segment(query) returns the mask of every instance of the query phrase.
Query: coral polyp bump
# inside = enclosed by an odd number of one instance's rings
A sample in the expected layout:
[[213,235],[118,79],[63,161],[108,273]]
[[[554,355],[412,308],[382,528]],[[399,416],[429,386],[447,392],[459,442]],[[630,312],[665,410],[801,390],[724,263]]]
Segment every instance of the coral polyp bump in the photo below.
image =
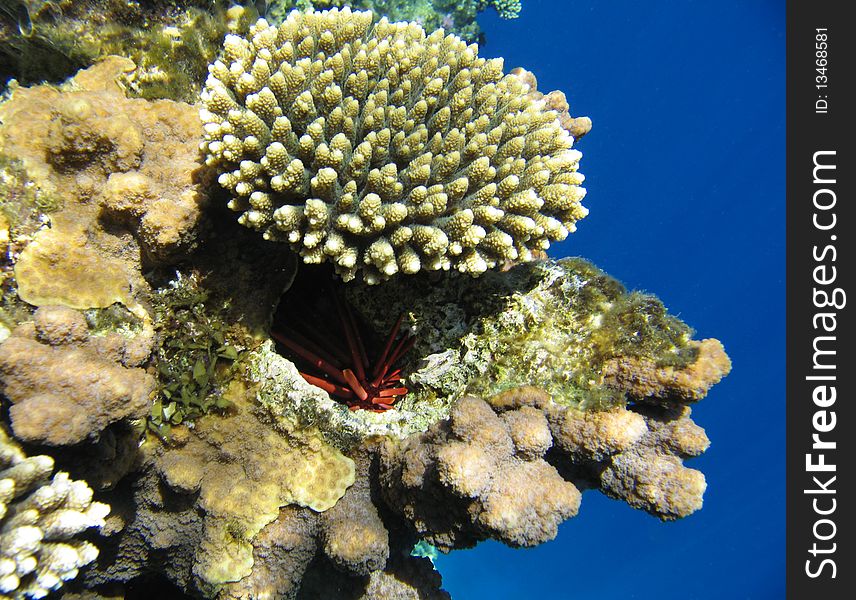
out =
[[503,60],[479,58],[478,48],[440,30],[429,35],[416,23],[390,23],[384,18],[372,26],[373,13],[346,9],[304,14],[295,11],[277,28],[260,19],[246,37],[227,35],[221,58],[212,65],[203,95],[206,160],[220,172],[219,183],[233,195],[229,207],[241,213],[239,221],[270,239],[285,241],[309,263],[330,262],[346,282],[361,272],[366,283],[377,283],[399,273],[455,269],[476,276],[505,262],[530,260],[554,241],[562,241],[588,211],[580,204],[585,192],[578,166],[581,153],[574,148],[566,104],[557,106],[529,85],[535,80],[516,73],[503,75]]

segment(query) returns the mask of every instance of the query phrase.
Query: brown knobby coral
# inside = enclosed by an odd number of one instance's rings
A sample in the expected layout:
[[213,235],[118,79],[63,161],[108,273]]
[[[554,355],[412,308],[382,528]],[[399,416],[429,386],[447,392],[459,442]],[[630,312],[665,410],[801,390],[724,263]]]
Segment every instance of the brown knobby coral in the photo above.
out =
[[439,30],[429,35],[416,23],[390,23],[384,18],[372,26],[373,14],[346,9],[304,14],[295,11],[277,28],[260,19],[246,37],[227,35],[222,57],[211,66],[203,97],[207,161],[221,172],[219,182],[233,195],[229,207],[241,213],[239,221],[273,240],[285,241],[309,263],[332,262],[337,273],[347,281],[361,272],[366,281],[373,284],[397,274],[453,268],[475,276],[505,261],[525,261],[567,235],[588,212],[580,203],[585,193],[572,133],[564,128],[560,113],[520,75],[503,75],[503,60],[478,58],[477,48]]
[[[169,261],[195,244],[198,224],[207,198],[196,150],[201,130],[195,110],[190,104],[168,101],[151,102],[126,98],[116,79],[135,68],[131,61],[113,56],[78,74],[61,88],[45,85],[16,89],[9,100],[0,106],[0,146],[3,154],[20,160],[28,176],[40,193],[52,195],[65,210],[56,214],[61,232],[40,232],[35,236],[33,249],[25,252],[17,269],[28,296],[38,305],[43,297],[43,281],[35,280],[53,258],[51,290],[61,289],[73,299],[79,294],[108,285],[113,290],[123,275],[126,289],[133,282],[135,269],[127,243],[105,233],[103,225],[96,221],[103,213],[109,222],[119,222],[133,231],[146,259],[153,262]],[[75,282],[82,276],[97,279],[93,272],[112,279],[83,286]],[[59,248],[64,240],[70,246],[66,257]],[[104,294],[105,299],[114,299],[118,293]],[[57,293],[53,292],[51,302],[57,302]]]
[[153,341],[150,331],[142,330],[138,336],[127,337],[118,333],[93,336],[81,312],[66,307],[49,306],[38,309],[34,315],[34,322],[21,324],[0,347],[0,388],[11,403],[9,411],[12,429],[17,438],[30,442],[54,445],[71,445],[99,435],[109,424],[122,420],[143,418],[147,415],[156,386],[155,378],[137,366],[148,357]]
[[552,442],[548,424],[542,413],[529,407],[517,408],[499,416],[484,400],[471,396],[462,399],[453,409],[448,422],[440,422],[423,434],[415,434],[399,445],[391,442],[385,447],[381,462],[381,480],[387,502],[410,522],[422,538],[445,550],[471,546],[482,539],[493,538],[514,546],[533,546],[555,537],[559,523],[576,514],[581,500],[580,492],[572,483],[565,481],[543,457]]

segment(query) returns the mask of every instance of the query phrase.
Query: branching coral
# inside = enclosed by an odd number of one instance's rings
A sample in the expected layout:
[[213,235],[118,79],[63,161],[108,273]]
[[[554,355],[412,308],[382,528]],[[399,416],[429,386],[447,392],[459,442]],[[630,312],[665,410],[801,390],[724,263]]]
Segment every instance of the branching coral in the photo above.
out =
[[476,47],[438,31],[428,36],[416,23],[372,23],[372,13],[346,10],[291,15],[279,28],[261,20],[251,28],[249,38],[227,35],[222,59],[212,65],[203,95],[207,161],[221,172],[219,181],[233,196],[229,207],[242,213],[239,221],[272,239],[286,241],[309,263],[330,262],[346,281],[361,271],[366,282],[376,283],[395,274],[454,268],[474,276],[507,261],[528,260],[555,240],[563,240],[587,212],[580,203],[585,192],[577,169],[580,153],[572,148],[574,139],[544,100],[531,97],[531,87],[516,75],[502,75],[502,59],[479,59]]
[[[372,23],[370,15],[345,10],[292,16],[279,28],[257,23],[249,39],[229,37],[222,62],[212,65],[204,132],[189,105],[125,99],[114,81],[131,64],[115,58],[81,73],[64,88],[18,88],[1,108],[0,142],[14,169],[0,227],[0,242],[6,250],[2,285],[0,375],[14,435],[34,443],[63,444],[62,466],[103,492],[115,512],[105,522],[99,556],[77,581],[83,587],[116,586],[159,573],[190,595],[220,598],[447,598],[429,561],[410,555],[420,538],[446,551],[493,538],[514,546],[533,546],[555,537],[559,523],[577,513],[583,490],[594,489],[668,521],[700,509],[706,481],[683,461],[704,452],[709,441],[688,410],[731,366],[716,340],[693,341],[691,330],[652,296],[631,292],[584,260],[511,262],[532,258],[584,213],[572,141],[589,131],[588,119],[572,119],[564,95],[538,93],[532,74],[519,69],[503,77],[501,63],[484,60],[454,36],[426,35],[416,24]],[[304,379],[270,339],[278,327],[323,333],[325,318],[309,310],[320,272],[351,309],[370,357],[414,345],[389,375],[395,411],[353,411]],[[63,497],[101,526],[105,508],[75,500],[85,486],[58,474],[48,485],[52,462],[27,458],[0,442],[0,495],[9,514],[0,518],[0,596],[54,586],[94,556],[72,541],[65,568],[49,567],[53,554],[6,543],[30,506],[30,499],[74,489]],[[295,245],[307,261],[332,261],[331,269],[295,268],[298,259],[214,209],[204,228],[198,226],[209,183],[197,160],[201,138],[246,223]],[[140,439],[139,418],[154,413],[172,435]],[[334,267],[346,279],[362,274],[364,281],[342,285],[328,276]],[[369,377],[347,382],[345,363],[338,371],[357,395]],[[353,343],[347,360],[366,365],[359,343]],[[49,217],[37,198],[60,199]],[[415,266],[422,272],[369,286]],[[389,336],[400,327],[414,338]],[[154,402],[157,372],[162,402]]]
[[26,456],[0,427],[0,599],[42,598],[78,575],[78,570],[92,562],[98,555],[98,550],[91,542],[72,539],[87,529],[104,526],[110,507],[105,504],[92,501],[93,492],[84,481],[70,480],[67,473],[60,472],[49,478],[54,468],[54,460],[47,456]]

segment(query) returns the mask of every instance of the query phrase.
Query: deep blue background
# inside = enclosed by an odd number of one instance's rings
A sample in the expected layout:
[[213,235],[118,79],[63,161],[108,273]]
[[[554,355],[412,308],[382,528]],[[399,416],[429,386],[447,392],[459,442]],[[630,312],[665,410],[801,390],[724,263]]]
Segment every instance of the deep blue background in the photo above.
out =
[[664,523],[592,491],[584,494],[580,515],[562,525],[557,539],[532,550],[513,550],[494,542],[437,559],[445,587],[456,600],[553,598],[642,599],[784,599],[784,121],[785,18],[783,1],[599,0],[524,0],[521,18],[504,22],[488,11],[479,18],[489,40],[481,55],[506,57],[506,70],[522,65],[537,74],[540,90],[562,89],[569,97],[572,114],[592,117],[594,130],[579,142],[591,213],[567,241],[551,249],[552,256],[583,255],[630,287],[656,293],[671,311],[697,329],[697,338],[716,337],[722,340],[734,364],[733,372],[692,410],[695,421],[705,428],[713,443],[707,454],[688,463],[706,474],[708,485],[703,510],[677,523]]

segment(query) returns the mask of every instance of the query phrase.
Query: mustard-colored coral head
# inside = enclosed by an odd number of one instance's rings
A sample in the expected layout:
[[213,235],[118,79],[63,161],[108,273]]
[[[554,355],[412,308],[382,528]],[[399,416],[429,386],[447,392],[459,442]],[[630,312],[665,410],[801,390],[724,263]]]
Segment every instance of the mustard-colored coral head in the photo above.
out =
[[389,23],[385,18],[373,25],[373,14],[346,9],[304,14],[294,11],[279,28],[259,19],[246,38],[228,35],[221,58],[210,66],[201,110],[208,163],[220,170],[219,183],[233,195],[229,206],[241,214],[239,222],[262,232],[267,239],[286,241],[309,263],[332,262],[338,275],[349,281],[360,271],[367,282],[376,283],[397,274],[454,268],[474,276],[505,262],[530,260],[554,241],[563,240],[587,211],[580,203],[585,193],[571,134],[558,111],[524,79],[514,74],[503,75],[503,60],[478,58],[478,48],[440,30],[429,35],[416,23]]

